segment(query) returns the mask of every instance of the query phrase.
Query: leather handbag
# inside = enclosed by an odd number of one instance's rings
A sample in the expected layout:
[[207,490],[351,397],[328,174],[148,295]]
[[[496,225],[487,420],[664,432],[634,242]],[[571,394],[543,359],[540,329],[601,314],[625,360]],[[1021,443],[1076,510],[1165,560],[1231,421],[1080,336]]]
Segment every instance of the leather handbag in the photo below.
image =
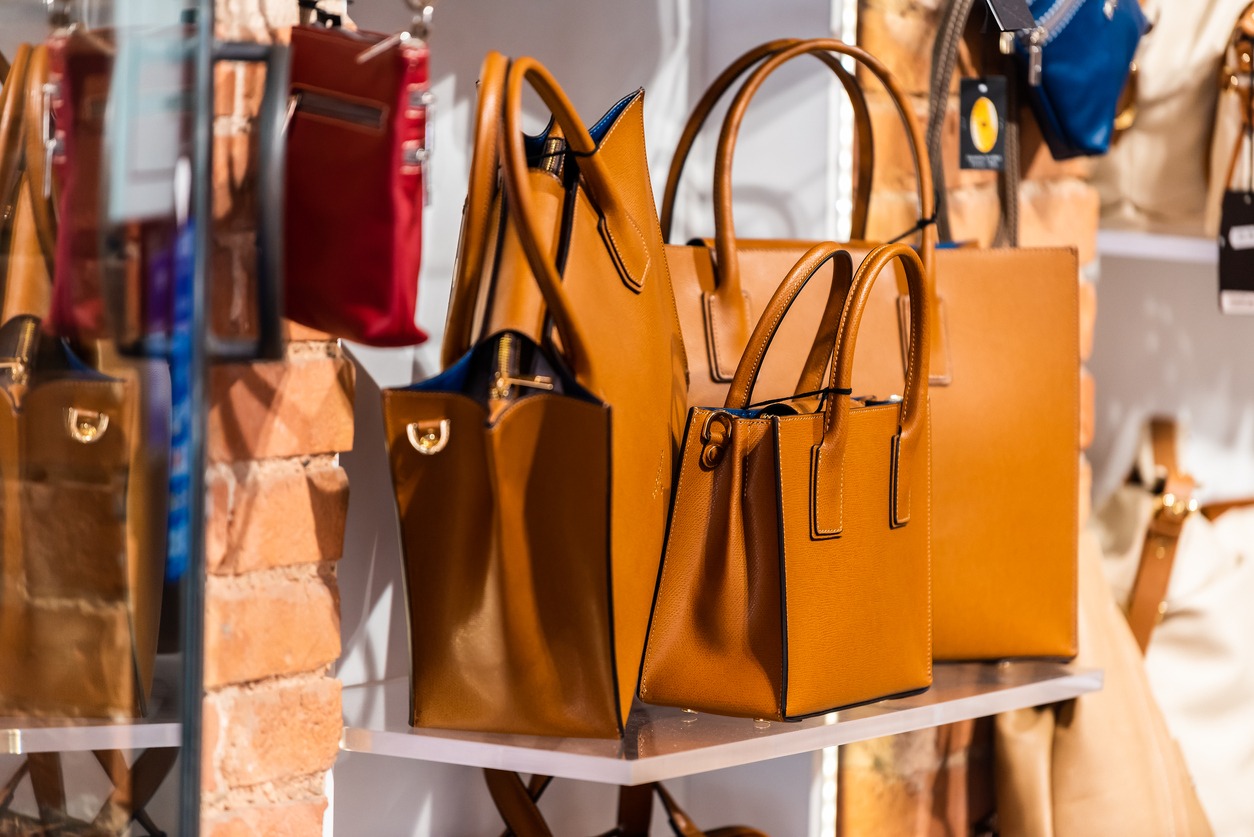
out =
[[[620,736],[634,693],[663,536],[672,468],[672,416],[684,401],[682,355],[642,141],[642,92],[627,96],[589,132],[547,70],[530,57],[508,62],[493,52],[484,63],[468,198],[446,348],[478,331],[470,350],[430,381],[384,393],[384,415],[405,554],[412,652],[413,722],[417,726],[580,737]],[[521,97],[526,84],[539,92],[569,148],[565,181],[530,163],[521,127]],[[498,322],[479,325],[455,319],[473,310],[482,290],[500,303],[529,297],[521,286],[538,288],[542,302],[535,320],[506,306],[493,310]],[[497,192],[498,172],[508,197]]]
[[[672,833],[677,837],[768,837],[763,832],[744,826],[721,827],[708,831],[701,830],[682,809],[662,784],[655,782],[637,786],[624,786],[619,789],[617,826],[600,837],[648,837],[652,819],[654,795],[662,804]],[[517,773],[484,768],[484,777],[493,800],[507,827],[502,837],[552,837],[552,832],[536,804],[552,781],[552,777],[533,774],[525,785]]]
[[[1225,46],[1229,46],[1234,22],[1249,0],[1198,0],[1189,4],[1148,0],[1143,9],[1155,23],[1137,49],[1130,101],[1124,111],[1122,130],[1117,135],[1107,155],[1096,163],[1093,180],[1101,195],[1103,225],[1196,235],[1217,235],[1218,216],[1203,224],[1212,204],[1217,212],[1235,141],[1245,110],[1224,107],[1217,113],[1217,102],[1225,100],[1232,78],[1248,77],[1249,69],[1223,72]],[[1207,193],[1218,185],[1220,195],[1208,201]],[[1237,134],[1226,132],[1229,124],[1236,126]]]
[[[1077,256],[1073,250],[937,247],[934,225],[924,222],[919,251],[937,289],[930,365],[932,414],[934,651],[937,659],[1069,658],[1075,655],[1076,547],[1079,506],[1079,333]],[[728,111],[717,148],[714,196],[715,240],[667,246],[666,255],[675,287],[691,374],[690,405],[701,406],[723,402],[731,376],[729,366],[745,352],[749,324],[757,321],[779,282],[809,245],[795,240],[740,240],[734,232],[730,175],[737,130],[756,90],[782,63],[813,51],[852,55],[888,88],[906,127],[919,178],[920,215],[927,221],[934,213],[932,169],[908,101],[883,64],[864,51],[831,39],[801,42],[773,55],[755,68]],[[863,332],[863,359],[854,375],[854,392],[886,396],[904,389],[903,350],[907,333],[908,291],[898,273],[897,283],[878,282],[869,301]],[[757,397],[767,399],[794,394],[799,359],[804,357],[816,332],[831,278],[817,275],[775,337],[776,352],[764,360]],[[663,220],[669,220],[686,154],[682,145],[673,162],[663,204]],[[873,244],[855,240],[847,246],[856,262]],[[695,135],[704,116],[695,111],[683,136]],[[1041,392],[1050,392],[1051,410],[1040,409]]]
[[30,217],[41,197],[31,148],[20,141],[28,121],[43,122],[41,74],[45,47],[19,49],[0,94],[0,164],[6,185],[7,251],[1,249],[4,305],[0,313],[0,385],[6,396],[0,409],[0,509],[2,581],[0,600],[0,713],[51,716],[124,717],[146,713],[153,681],[164,569],[169,438],[169,374],[163,363],[123,361],[108,344],[94,347],[94,369],[63,341],[46,334],[39,319],[48,312],[51,256]]
[[1058,160],[1105,154],[1114,134],[1115,119],[1140,38],[1150,28],[1137,0],[1033,0],[1029,4],[1036,26],[1020,35],[1017,53],[1027,85],[1028,100],[1053,157]]
[[[835,324],[831,379],[819,408],[750,405],[762,359],[784,317],[811,276],[830,261],[847,276],[850,258],[831,243],[813,247],[786,277],[754,331],[723,407],[693,407],[687,421],[676,490],[640,678],[640,697],[647,702],[744,717],[793,721],[846,706],[922,691],[931,685],[930,529],[931,525],[928,372],[931,283],[917,254],[904,244],[873,249],[856,272],[840,317],[823,318]],[[911,328],[904,399],[881,402],[852,399],[854,347],[874,282],[895,259],[902,263],[909,284]]]
[[429,100],[428,49],[423,40],[319,26],[292,27],[291,114],[287,138],[288,169],[285,204],[286,314],[290,319],[341,338],[376,346],[406,346],[425,342],[426,334],[415,324],[427,174]]
[[1075,664],[1104,670],[1103,690],[1061,703],[999,714],[995,721],[995,786],[1000,833],[1022,837],[1086,837],[1097,834],[1133,834],[1148,837],[1208,837],[1212,832],[1179,749],[1154,698],[1135,639],[1115,603],[1101,567],[1101,548],[1093,532],[1086,531],[1079,542],[1081,651]]
[[1200,800],[1217,834],[1254,835],[1254,801],[1248,791],[1254,784],[1254,608],[1254,500],[1200,505],[1195,497],[1196,481],[1180,469],[1177,453],[1179,431],[1173,419],[1157,418],[1150,421],[1142,454],[1127,483],[1112,496],[1095,519],[1104,550],[1104,566],[1117,602],[1123,605],[1131,630],[1145,656],[1146,673],[1156,698],[1182,750]]
[[1254,118],[1251,114],[1251,91],[1254,78],[1254,3],[1244,7],[1232,28],[1217,72],[1219,91],[1213,122],[1209,158],[1209,177],[1205,204],[1203,231],[1208,236],[1219,236],[1225,195],[1230,191],[1254,192],[1254,162],[1250,162],[1254,149],[1251,134],[1254,130]]

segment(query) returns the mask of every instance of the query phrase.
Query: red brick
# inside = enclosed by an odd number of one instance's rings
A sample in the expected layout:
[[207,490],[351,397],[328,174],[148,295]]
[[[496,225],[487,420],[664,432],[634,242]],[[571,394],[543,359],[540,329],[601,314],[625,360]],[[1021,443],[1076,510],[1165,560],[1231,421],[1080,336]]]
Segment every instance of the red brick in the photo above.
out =
[[238,577],[210,577],[207,584],[204,678],[207,688],[255,681],[274,676],[319,670],[337,660],[340,651],[338,586],[332,573],[311,567],[256,573]]
[[213,366],[210,373],[210,411],[208,419],[208,453],[211,461],[224,462],[269,458],[283,458],[349,450],[353,442],[353,366],[347,359],[324,356],[272,362]]
[[223,785],[230,788],[241,788],[327,771],[335,761],[342,729],[340,682],[323,676],[284,680],[242,689],[229,689],[209,695],[207,701],[216,704],[221,720],[221,744],[214,758],[214,770],[219,773]]
[[201,833],[209,837],[322,837],[323,819],[327,805],[326,798],[315,798],[286,803],[257,807],[207,818],[203,821]]

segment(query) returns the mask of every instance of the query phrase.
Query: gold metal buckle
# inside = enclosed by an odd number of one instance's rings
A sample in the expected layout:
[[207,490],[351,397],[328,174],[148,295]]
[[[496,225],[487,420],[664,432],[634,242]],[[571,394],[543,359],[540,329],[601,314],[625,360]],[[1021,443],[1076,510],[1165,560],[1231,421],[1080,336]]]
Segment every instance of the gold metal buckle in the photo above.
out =
[[450,421],[446,419],[440,419],[437,424],[408,423],[406,431],[408,439],[412,447],[419,453],[423,455],[434,455],[442,451],[447,445],[449,439],[451,427]]
[[66,424],[69,435],[76,441],[85,445],[95,444],[103,437],[109,426],[109,418],[107,414],[70,407],[66,409]]

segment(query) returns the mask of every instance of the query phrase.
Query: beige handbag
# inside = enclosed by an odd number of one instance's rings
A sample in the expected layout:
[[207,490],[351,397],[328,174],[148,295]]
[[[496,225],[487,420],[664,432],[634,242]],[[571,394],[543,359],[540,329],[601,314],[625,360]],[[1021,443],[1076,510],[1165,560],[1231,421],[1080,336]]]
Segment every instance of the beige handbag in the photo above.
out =
[[1145,651],[1148,678],[1173,734],[1178,738],[1200,798],[1218,833],[1242,837],[1254,834],[1254,660],[1254,500],[1200,507],[1193,497],[1194,480],[1179,470],[1176,452],[1178,433],[1174,420],[1154,418],[1148,430],[1149,438],[1132,478],[1105,505],[1096,519],[1103,540],[1105,568],[1117,600],[1124,605],[1134,634]]
[[1120,135],[1109,154],[1098,162],[1093,180],[1101,193],[1103,223],[1111,226],[1201,235],[1211,169],[1208,162],[1217,96],[1216,80],[1233,21],[1249,0],[1148,0],[1142,4],[1154,27],[1143,39],[1136,58],[1132,104],[1126,114],[1132,125]]

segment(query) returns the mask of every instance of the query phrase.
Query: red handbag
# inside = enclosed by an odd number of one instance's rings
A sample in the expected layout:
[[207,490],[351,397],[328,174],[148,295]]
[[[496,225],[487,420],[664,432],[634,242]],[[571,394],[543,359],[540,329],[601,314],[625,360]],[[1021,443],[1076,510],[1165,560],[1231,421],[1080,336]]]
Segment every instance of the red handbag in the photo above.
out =
[[334,28],[299,26],[292,29],[291,117],[287,142],[288,170],[286,190],[286,315],[292,320],[336,336],[373,346],[405,346],[424,342],[427,336],[415,323],[427,154],[428,50],[422,40]]

